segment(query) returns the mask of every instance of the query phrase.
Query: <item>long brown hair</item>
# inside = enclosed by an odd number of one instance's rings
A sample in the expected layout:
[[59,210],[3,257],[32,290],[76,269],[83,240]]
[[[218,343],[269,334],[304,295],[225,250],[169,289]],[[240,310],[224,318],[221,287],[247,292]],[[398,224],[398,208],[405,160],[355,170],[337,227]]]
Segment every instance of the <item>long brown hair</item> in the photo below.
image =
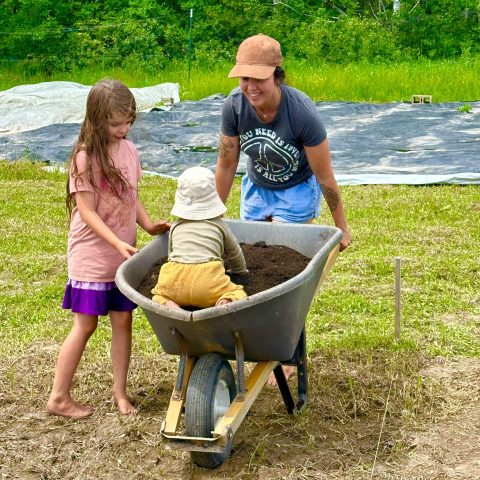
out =
[[[86,152],[86,177],[95,190],[98,188],[94,179],[92,161],[94,155],[102,175],[117,196],[129,188],[128,182],[114,165],[108,150],[109,143],[108,126],[108,120],[116,114],[123,114],[130,117],[133,124],[136,117],[136,103],[133,94],[123,83],[114,80],[102,79],[93,86],[88,94],[85,117],[83,121],[78,139],[74,146],[70,159],[67,166],[67,170],[77,182],[82,172],[79,172],[75,161],[77,153],[82,150]],[[69,188],[69,178],[67,178],[66,194],[66,204],[69,216],[75,206],[75,199]]]

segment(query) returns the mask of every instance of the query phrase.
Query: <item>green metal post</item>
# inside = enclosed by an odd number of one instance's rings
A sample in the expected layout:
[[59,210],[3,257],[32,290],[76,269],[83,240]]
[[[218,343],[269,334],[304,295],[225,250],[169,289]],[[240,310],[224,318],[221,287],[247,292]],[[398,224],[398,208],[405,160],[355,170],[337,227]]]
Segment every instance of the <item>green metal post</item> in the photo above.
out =
[[192,54],[192,34],[193,14],[193,9],[190,9],[189,28],[189,52],[188,73],[188,79],[190,85],[191,64]]

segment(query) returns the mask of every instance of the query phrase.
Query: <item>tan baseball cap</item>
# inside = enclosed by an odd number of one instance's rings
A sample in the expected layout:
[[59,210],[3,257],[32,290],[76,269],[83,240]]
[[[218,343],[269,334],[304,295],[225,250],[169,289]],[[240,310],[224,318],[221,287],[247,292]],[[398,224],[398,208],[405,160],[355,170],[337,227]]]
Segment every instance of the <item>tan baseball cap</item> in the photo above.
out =
[[283,59],[279,42],[272,38],[262,34],[258,34],[244,40],[240,45],[237,52],[236,61],[236,65],[233,67],[228,76],[229,78],[240,77],[248,77],[260,79],[266,79],[272,75],[276,66],[282,66]]

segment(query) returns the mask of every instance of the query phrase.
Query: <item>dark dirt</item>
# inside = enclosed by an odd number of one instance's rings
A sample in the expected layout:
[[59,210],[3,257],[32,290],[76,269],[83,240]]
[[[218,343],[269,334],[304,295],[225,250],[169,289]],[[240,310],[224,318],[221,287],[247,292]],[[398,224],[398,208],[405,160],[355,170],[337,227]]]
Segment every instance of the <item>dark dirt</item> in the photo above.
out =
[[[249,273],[245,274],[234,274],[230,275],[232,282],[243,285],[248,295],[252,295],[276,286],[292,278],[303,271],[311,259],[288,247],[277,245],[268,245],[264,242],[258,242],[254,244],[241,244]],[[159,271],[166,259],[165,257],[161,261],[152,266],[137,290],[146,297],[151,298],[151,290],[157,282]]]

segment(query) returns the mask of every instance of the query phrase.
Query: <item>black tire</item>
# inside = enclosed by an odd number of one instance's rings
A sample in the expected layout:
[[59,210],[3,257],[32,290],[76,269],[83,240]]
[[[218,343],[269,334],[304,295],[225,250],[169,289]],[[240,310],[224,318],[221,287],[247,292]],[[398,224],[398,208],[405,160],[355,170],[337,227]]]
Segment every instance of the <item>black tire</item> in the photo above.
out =
[[[216,423],[236,396],[236,387],[233,372],[229,363],[222,355],[215,353],[210,353],[203,356],[197,361],[191,374],[187,390],[185,405],[185,428],[187,436],[210,438]],[[231,439],[221,453],[211,452],[191,452],[191,459],[197,466],[213,469],[221,465],[230,455],[233,440]]]

